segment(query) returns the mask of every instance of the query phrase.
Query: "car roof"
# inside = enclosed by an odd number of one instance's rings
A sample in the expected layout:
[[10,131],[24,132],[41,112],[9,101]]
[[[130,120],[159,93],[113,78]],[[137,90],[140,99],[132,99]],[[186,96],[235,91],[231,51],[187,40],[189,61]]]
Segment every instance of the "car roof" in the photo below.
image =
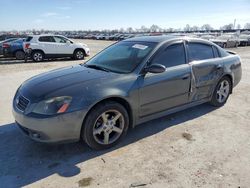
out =
[[66,37],[62,35],[57,34],[59,35],[55,34],[42,34],[38,35],[29,35],[29,37],[36,37],[49,36],[59,36]]
[[191,37],[183,36],[167,35],[164,35],[160,36],[148,36],[138,37],[130,38],[123,41],[144,42],[153,42],[158,43],[169,42],[179,40],[185,40],[189,42],[194,42],[203,43],[211,45],[215,45],[213,43],[209,41],[204,39]]

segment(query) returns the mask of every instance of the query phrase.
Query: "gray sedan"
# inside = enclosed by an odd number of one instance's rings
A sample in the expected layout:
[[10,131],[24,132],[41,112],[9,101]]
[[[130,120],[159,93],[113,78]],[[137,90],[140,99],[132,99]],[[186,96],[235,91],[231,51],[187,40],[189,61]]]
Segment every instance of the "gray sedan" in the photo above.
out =
[[84,64],[63,68],[36,76],[26,81],[18,88],[13,101],[13,113],[17,124],[24,133],[34,140],[47,143],[54,142],[76,141],[83,139],[92,149],[104,149],[114,146],[126,135],[128,128],[156,118],[207,102],[218,107],[225,104],[234,87],[238,84],[241,78],[241,61],[238,55],[228,52],[211,42],[199,39],[169,36],[154,36],[128,39],[114,44],[101,52]]

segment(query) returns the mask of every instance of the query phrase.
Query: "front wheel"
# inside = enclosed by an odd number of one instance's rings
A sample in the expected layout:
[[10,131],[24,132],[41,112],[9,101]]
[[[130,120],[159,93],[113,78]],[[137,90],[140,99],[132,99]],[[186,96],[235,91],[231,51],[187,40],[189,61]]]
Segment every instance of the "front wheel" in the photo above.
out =
[[80,50],[76,50],[74,54],[74,59],[79,60],[80,60],[84,59],[85,55],[85,52],[84,51],[79,49]]
[[232,85],[231,80],[227,77],[223,77],[218,83],[215,89],[213,94],[212,99],[210,102],[211,105],[219,107],[224,105],[226,102],[229,96],[232,89]]
[[82,129],[82,137],[89,147],[99,150],[103,149],[107,149],[115,145],[126,135],[129,125],[129,117],[127,112],[125,108],[121,104],[114,102],[106,102],[101,104],[94,107],[91,111],[87,117]]

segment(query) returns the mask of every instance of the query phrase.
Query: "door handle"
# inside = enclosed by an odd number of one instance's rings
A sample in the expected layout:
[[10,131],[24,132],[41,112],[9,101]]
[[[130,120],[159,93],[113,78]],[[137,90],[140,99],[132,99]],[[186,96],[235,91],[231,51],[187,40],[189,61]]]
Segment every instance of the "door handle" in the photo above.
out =
[[185,74],[187,75],[182,76],[182,80],[185,80],[189,78],[190,76],[190,74]]

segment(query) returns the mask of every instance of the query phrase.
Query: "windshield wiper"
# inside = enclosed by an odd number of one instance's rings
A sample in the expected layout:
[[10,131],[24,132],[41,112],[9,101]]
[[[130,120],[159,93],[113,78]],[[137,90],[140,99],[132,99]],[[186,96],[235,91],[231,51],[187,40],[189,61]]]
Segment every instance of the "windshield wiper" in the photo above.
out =
[[85,64],[84,66],[88,68],[91,68],[104,71],[109,72],[111,71],[103,67],[96,65],[91,65]]

